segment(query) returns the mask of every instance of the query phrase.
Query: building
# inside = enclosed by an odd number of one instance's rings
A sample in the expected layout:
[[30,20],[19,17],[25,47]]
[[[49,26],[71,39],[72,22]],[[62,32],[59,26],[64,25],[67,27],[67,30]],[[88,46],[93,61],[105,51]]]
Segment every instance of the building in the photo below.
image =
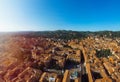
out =
[[63,81],[61,82],[70,82],[70,77],[69,70],[66,70],[64,74]]

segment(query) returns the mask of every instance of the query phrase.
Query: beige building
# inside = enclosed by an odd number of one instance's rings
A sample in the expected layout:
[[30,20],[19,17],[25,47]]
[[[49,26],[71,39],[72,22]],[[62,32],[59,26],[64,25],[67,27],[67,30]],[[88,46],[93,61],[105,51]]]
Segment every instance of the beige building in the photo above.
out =
[[63,81],[61,82],[70,82],[70,78],[68,77],[70,77],[69,70],[66,70],[64,74]]

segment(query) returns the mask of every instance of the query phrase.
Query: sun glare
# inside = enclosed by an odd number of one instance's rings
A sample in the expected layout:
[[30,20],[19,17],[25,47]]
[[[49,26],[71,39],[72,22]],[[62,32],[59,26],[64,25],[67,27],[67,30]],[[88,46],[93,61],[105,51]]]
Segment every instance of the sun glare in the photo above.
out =
[[17,27],[12,26],[14,27],[1,26],[0,27],[0,32],[9,32],[18,31],[22,29]]

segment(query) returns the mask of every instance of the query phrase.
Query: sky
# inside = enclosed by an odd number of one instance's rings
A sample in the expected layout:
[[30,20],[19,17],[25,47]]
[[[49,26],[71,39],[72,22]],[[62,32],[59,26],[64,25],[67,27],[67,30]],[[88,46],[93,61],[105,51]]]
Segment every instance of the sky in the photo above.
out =
[[65,30],[84,31],[101,31],[105,30],[120,31],[120,0],[0,0],[0,31],[43,31],[48,30],[46,31],[53,30]]

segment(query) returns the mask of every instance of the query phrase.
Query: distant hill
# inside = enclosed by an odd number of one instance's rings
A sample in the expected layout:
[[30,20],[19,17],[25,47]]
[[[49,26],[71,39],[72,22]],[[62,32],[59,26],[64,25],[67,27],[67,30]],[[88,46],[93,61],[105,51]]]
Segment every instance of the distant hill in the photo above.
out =
[[11,35],[9,34],[13,35],[17,35],[15,36],[19,35],[29,37],[39,37],[40,36],[49,38],[64,39],[68,40],[71,39],[80,39],[90,36],[97,36],[104,37],[102,36],[112,38],[120,37],[120,31],[99,31],[95,32],[85,31],[74,31],[68,30],[70,31],[64,30],[58,30],[56,31],[37,31],[33,32],[35,31],[31,32],[33,31],[20,32],[16,32],[4,33],[0,33],[0,35],[6,34]]

